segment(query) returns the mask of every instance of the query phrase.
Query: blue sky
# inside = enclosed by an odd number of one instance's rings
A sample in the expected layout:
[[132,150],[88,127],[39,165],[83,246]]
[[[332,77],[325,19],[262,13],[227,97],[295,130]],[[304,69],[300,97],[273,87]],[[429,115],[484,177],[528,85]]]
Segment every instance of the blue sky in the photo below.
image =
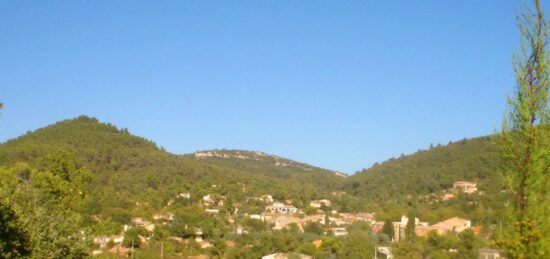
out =
[[514,86],[511,56],[519,41],[514,17],[520,6],[520,1],[435,1],[81,1],[0,1],[0,101],[6,105],[0,116],[0,142],[57,121],[85,114],[130,130],[134,134],[150,139],[174,153],[188,153],[200,150],[220,148],[259,150],[324,167],[351,173],[402,153],[408,154],[436,143],[490,134],[499,126],[504,109],[504,97]]

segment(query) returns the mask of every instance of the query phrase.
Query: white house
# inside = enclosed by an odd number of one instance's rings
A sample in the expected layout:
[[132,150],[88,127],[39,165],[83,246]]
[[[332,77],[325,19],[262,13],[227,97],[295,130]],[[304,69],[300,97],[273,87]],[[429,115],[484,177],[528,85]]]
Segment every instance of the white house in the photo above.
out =
[[183,192],[177,195],[179,196],[176,197],[180,198],[189,199],[191,198],[191,194],[188,192]]
[[471,194],[477,192],[477,185],[475,182],[463,181],[458,181],[453,183],[453,188],[456,189],[462,190],[465,194]]
[[330,200],[324,199],[320,199],[322,200],[315,200],[310,202],[310,206],[317,208],[321,208],[324,204],[325,207],[330,207],[331,205],[331,204]]
[[271,205],[266,207],[266,211],[268,211],[272,213],[286,213],[290,214],[297,213],[299,209],[291,205],[286,205],[282,203],[278,202],[276,202]]

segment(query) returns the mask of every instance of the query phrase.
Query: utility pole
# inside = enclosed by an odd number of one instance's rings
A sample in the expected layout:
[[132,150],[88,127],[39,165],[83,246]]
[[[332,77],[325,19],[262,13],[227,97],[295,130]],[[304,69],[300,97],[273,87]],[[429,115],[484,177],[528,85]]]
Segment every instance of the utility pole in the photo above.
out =
[[165,258],[164,257],[163,250],[163,241],[161,241],[161,259]]
[[132,240],[132,249],[131,258],[133,259],[134,257],[134,240]]

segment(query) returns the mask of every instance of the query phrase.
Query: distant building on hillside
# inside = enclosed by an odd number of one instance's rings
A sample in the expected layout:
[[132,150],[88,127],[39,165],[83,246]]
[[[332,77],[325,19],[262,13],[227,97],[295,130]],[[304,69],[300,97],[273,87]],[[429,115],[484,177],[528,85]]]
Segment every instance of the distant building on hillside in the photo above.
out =
[[111,240],[112,239],[108,236],[98,236],[93,239],[93,243],[97,245],[99,245],[100,248],[102,248],[106,247],[107,243],[109,243]]
[[308,259],[312,259],[313,257],[308,255],[296,253],[288,253],[290,254],[284,253],[276,253],[268,255],[262,257],[262,259],[287,259],[291,258]]
[[332,228],[331,230],[335,237],[336,236],[341,236],[348,235],[348,233],[346,229],[347,228],[341,227],[337,228]]
[[458,181],[453,183],[453,188],[458,190],[462,190],[463,193],[467,194],[471,194],[477,192],[477,183],[473,182],[465,181]]
[[505,251],[496,249],[484,248],[478,250],[479,255],[478,258],[481,259],[506,259],[507,257]]
[[272,229],[277,230],[279,230],[287,228],[292,224],[296,224],[297,227],[302,231],[303,231],[301,224],[302,220],[300,218],[288,215],[280,215],[280,216],[273,218],[272,218],[268,221],[273,225]]
[[205,209],[205,213],[206,212],[210,214],[219,214],[219,209]]
[[171,213],[167,212],[165,213],[161,213],[153,215],[153,219],[155,220],[159,220],[172,221],[174,215]]
[[471,228],[471,221],[457,217],[453,217],[430,226],[430,230],[434,230],[439,234],[444,234],[452,231],[458,233],[470,228]]
[[140,217],[135,217],[137,218],[132,218],[132,224],[143,227],[144,228],[148,231],[151,232],[153,232],[155,228],[155,225],[152,223],[148,221],[144,220]]
[[273,195],[267,194],[265,195],[264,195],[260,197],[259,196],[259,200],[267,203],[273,203],[274,201],[273,197],[271,196]]
[[326,207],[330,207],[331,205],[331,204],[330,200],[326,199],[322,199],[320,200],[315,200],[310,202],[310,205],[311,207],[320,208],[324,205]]
[[183,192],[177,195],[179,196],[176,197],[180,198],[189,199],[191,198],[191,194],[188,192]]
[[299,211],[298,208],[295,207],[291,205],[286,205],[282,203],[278,202],[273,203],[273,204],[266,207],[266,211],[268,211],[272,213],[276,213],[293,214],[298,212]]

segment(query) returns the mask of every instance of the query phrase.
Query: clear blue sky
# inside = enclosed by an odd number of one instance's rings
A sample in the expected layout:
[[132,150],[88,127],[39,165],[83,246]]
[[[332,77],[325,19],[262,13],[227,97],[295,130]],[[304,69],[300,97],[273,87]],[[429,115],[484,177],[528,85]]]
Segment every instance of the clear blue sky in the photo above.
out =
[[520,1],[402,1],[32,1],[0,1],[0,101],[6,105],[0,116],[0,142],[57,121],[85,114],[130,130],[134,134],[150,139],[174,153],[188,153],[200,150],[220,148],[259,150],[324,167],[351,173],[402,153],[408,154],[433,144],[493,133],[500,123],[504,109],[504,98],[514,85],[510,58],[518,43],[515,15],[520,6]]

